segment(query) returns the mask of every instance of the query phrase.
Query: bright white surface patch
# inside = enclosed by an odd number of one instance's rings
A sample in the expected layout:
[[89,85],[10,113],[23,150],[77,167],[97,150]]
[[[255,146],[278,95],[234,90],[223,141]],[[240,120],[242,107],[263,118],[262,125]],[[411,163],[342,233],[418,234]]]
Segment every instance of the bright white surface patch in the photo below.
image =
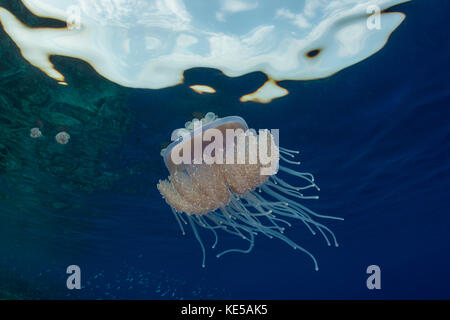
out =
[[224,11],[231,12],[233,13],[246,11],[255,9],[258,5],[258,2],[254,1],[244,0],[222,0],[222,6],[221,10]]
[[276,82],[272,80],[268,80],[263,86],[253,93],[245,95],[239,99],[242,102],[246,102],[251,101],[261,103],[269,103],[273,100],[284,96],[288,94],[288,90],[278,86]]
[[[67,21],[69,17],[68,9],[76,6],[80,11],[79,28],[29,28],[23,24],[7,10],[0,8],[0,21],[5,30],[21,50],[23,57],[50,77],[64,83],[64,77],[49,60],[50,54],[78,58],[87,62],[101,75],[114,82],[127,87],[158,89],[176,85],[183,81],[183,72],[189,68],[202,67],[220,69],[226,76],[235,77],[258,71],[262,72],[275,81],[284,80],[305,80],[327,77],[372,55],[384,46],[390,35],[405,18],[401,13],[381,13],[381,30],[367,28],[367,6],[377,5],[383,10],[408,0],[235,0],[58,0],[21,0],[36,15]],[[321,48],[321,53],[317,57],[309,58],[307,52]]]
[[216,90],[213,88],[209,86],[203,85],[193,85],[189,87],[194,91],[200,94],[204,94],[206,93],[211,94],[216,93]]

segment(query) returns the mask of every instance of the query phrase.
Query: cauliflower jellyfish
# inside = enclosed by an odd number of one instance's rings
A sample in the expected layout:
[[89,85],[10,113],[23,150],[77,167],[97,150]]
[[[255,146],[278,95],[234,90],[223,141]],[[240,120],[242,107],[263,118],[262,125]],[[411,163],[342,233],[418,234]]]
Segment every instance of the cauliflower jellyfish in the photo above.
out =
[[[214,113],[208,112],[203,119],[194,119],[186,123],[184,128],[176,129],[172,134],[172,143],[160,152],[170,174],[168,179],[159,181],[157,188],[170,207],[184,235],[184,225],[189,225],[200,245],[203,253],[202,266],[205,267],[205,247],[199,230],[204,229],[209,230],[214,236],[213,249],[217,246],[220,232],[224,232],[241,238],[248,242],[248,248],[240,249],[232,248],[217,254],[217,258],[232,252],[248,253],[253,249],[256,235],[260,234],[272,239],[276,238],[305,253],[312,259],[315,269],[319,270],[317,260],[310,252],[285,235],[285,229],[292,226],[291,222],[296,220],[301,222],[310,233],[321,235],[329,246],[333,244],[337,247],[338,243],[333,232],[318,220],[325,219],[343,220],[336,217],[320,215],[304,206],[301,201],[307,199],[315,199],[319,197],[303,194],[308,189],[320,191],[312,174],[300,172],[291,167],[301,164],[293,159],[299,152],[278,146],[278,139],[273,130],[259,130],[259,132],[249,129],[244,119],[237,116],[218,118]],[[301,184],[295,186],[280,176],[284,174],[295,177]]]

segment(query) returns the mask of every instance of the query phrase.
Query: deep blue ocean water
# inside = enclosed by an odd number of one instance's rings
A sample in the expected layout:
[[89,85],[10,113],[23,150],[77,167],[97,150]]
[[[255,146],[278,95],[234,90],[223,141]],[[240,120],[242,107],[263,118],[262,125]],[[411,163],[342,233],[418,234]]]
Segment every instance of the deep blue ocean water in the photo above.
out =
[[[327,79],[311,81],[282,82],[291,94],[266,105],[239,102],[239,97],[258,88],[265,78],[259,73],[231,79],[214,70],[196,69],[185,72],[186,85],[155,91],[131,89],[129,103],[134,122],[125,137],[125,142],[112,151],[106,160],[110,168],[126,170],[128,174],[105,191],[67,195],[83,205],[63,212],[38,207],[29,221],[4,218],[9,208],[3,207],[1,245],[4,281],[11,281],[11,291],[28,290],[33,298],[46,297],[68,298],[177,299],[202,298],[265,299],[431,299],[450,298],[450,196],[450,107],[450,44],[448,40],[450,1],[415,1],[394,8],[407,14],[406,20],[393,34],[386,47],[370,58]],[[207,249],[206,269],[201,268],[201,250],[191,231],[182,235],[170,210],[156,188],[157,181],[168,176],[159,152],[162,143],[169,141],[172,130],[182,126],[195,112],[213,111],[220,116],[239,115],[253,128],[280,128],[280,146],[300,150],[301,170],[313,173],[320,188],[320,199],[303,202],[310,208],[326,215],[343,217],[346,221],[323,221],[336,233],[340,248],[330,247],[318,236],[313,236],[298,222],[286,232],[318,258],[320,270],[316,273],[309,258],[280,241],[257,236],[254,250],[248,254],[228,254],[216,260],[214,250]],[[65,288],[66,267],[72,264],[81,266],[83,290],[70,292]],[[381,290],[368,290],[366,268],[374,264],[381,267]],[[186,86],[207,80],[219,92],[211,96],[196,95]],[[224,247],[246,247],[246,243],[223,235],[218,242]],[[212,244],[213,238],[206,232],[202,232],[204,242]]]

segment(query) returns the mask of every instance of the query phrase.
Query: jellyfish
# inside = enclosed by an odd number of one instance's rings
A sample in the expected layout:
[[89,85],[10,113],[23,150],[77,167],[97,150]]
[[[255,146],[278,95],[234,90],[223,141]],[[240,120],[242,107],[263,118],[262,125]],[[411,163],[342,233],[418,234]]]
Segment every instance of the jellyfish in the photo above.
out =
[[34,139],[38,138],[42,136],[42,134],[40,130],[40,128],[35,127],[30,130],[30,137]]
[[63,131],[61,132],[59,132],[55,137],[56,141],[60,144],[64,145],[69,143],[70,137],[70,136],[67,132]]
[[[256,236],[260,234],[272,239],[278,239],[308,255],[312,260],[316,271],[320,268],[314,255],[285,235],[286,228],[292,226],[292,221],[300,221],[312,235],[320,234],[329,246],[333,245],[339,247],[334,232],[317,220],[327,219],[344,220],[337,217],[321,215],[303,205],[301,200],[318,199],[316,195],[308,195],[309,189],[320,191],[312,174],[300,172],[290,167],[301,165],[294,159],[299,152],[278,146],[278,139],[274,131],[264,130],[257,131],[250,129],[243,118],[236,116],[220,118],[210,111],[202,118],[186,122],[185,127],[173,131],[171,144],[160,152],[170,174],[168,179],[160,180],[157,187],[162,196],[170,207],[184,236],[186,225],[190,226],[202,250],[202,267],[205,267],[206,253],[200,230],[205,229],[211,232],[215,239],[212,248],[216,248],[221,231],[236,236],[248,242],[248,247],[243,249],[235,248],[228,249],[217,254],[217,258],[232,252],[249,253],[254,246]],[[295,185],[281,175],[291,176],[301,181],[300,185]]]

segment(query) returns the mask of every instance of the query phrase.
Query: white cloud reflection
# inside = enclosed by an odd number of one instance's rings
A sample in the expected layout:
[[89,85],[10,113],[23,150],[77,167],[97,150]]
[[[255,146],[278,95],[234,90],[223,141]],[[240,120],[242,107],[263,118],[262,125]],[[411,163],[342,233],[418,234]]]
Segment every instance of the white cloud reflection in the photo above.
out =
[[[123,86],[156,89],[175,85],[182,82],[184,70],[195,67],[217,68],[232,78],[256,71],[265,72],[272,80],[305,80],[326,77],[365,59],[382,48],[393,31],[403,21],[404,15],[400,13],[382,13],[380,30],[369,30],[366,25],[367,17],[366,9],[370,5],[378,5],[382,10],[409,0],[217,0],[211,1],[195,0],[21,0],[35,15],[67,20],[67,8],[76,5],[81,9],[80,30],[27,28],[7,10],[0,8],[0,21],[8,34],[20,48],[25,59],[58,81],[64,81],[64,76],[57,71],[48,59],[49,55],[58,55],[74,57],[87,61],[103,76]],[[308,53],[314,51],[319,53],[311,58]]]
[[258,7],[258,2],[254,1],[244,0],[222,0],[222,5],[221,10],[224,11],[233,13],[247,11],[255,9]]

